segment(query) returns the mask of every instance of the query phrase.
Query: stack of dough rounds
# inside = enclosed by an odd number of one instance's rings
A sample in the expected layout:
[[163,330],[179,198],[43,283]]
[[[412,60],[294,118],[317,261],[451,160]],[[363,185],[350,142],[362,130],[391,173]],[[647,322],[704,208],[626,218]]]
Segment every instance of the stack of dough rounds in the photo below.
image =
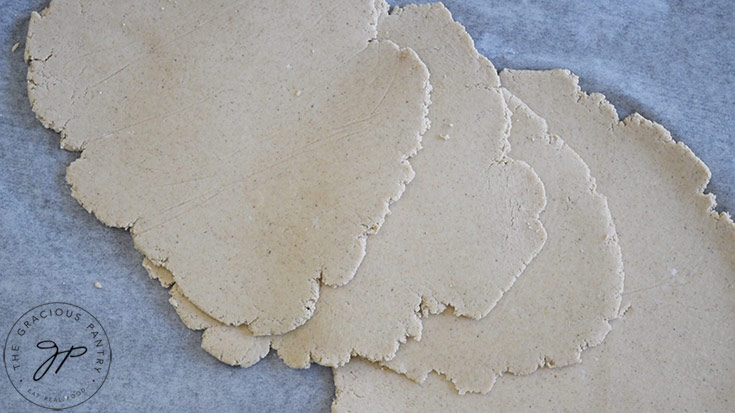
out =
[[[441,315],[425,320],[423,340],[405,344],[393,359],[380,366],[359,360],[334,370],[336,393],[333,412],[389,411],[412,412],[441,411],[729,411],[732,407],[735,385],[735,291],[735,225],[728,214],[714,212],[714,197],[703,193],[710,176],[707,168],[685,145],[675,142],[664,128],[635,114],[621,122],[614,108],[600,94],[583,94],[574,75],[562,70],[541,72],[504,70],[500,76],[513,117],[510,155],[529,161],[545,184],[549,204],[541,218],[549,234],[546,245],[502,301],[488,316],[476,322]],[[591,203],[596,187],[609,198],[609,212],[604,212],[617,228],[620,245],[592,243],[594,226],[571,225],[575,213],[590,219],[594,210],[564,195],[576,181],[564,176],[573,162],[590,165],[586,173],[595,176],[585,197]],[[604,277],[602,265],[593,262],[601,247],[619,251],[625,270],[625,291],[620,312],[612,310],[620,305],[621,291],[603,297],[596,288],[606,282],[615,285],[613,274]],[[611,325],[615,326],[604,344],[582,354],[582,349],[599,344]],[[571,229],[582,230],[591,240],[566,235]],[[590,309],[603,310],[604,318],[591,318]],[[539,367],[568,367],[547,369],[528,375]],[[421,383],[412,383],[396,371]]]
[[622,122],[601,95],[583,93],[569,71],[498,71],[476,50],[470,36],[441,3],[390,9],[383,0],[235,2],[181,0],[167,4],[55,0],[47,10],[32,16],[26,49],[30,103],[44,125],[61,133],[63,148],[82,152],[66,173],[75,199],[107,225],[129,229],[149,274],[170,291],[170,303],[188,328],[202,331],[202,348],[226,364],[248,367],[274,350],[292,368],[306,368],[313,363],[334,367],[336,395],[332,410],[342,412],[374,411],[661,410],[727,410],[735,397],[735,226],[727,214],[714,212],[714,197],[703,194],[710,172],[683,144],[675,143],[665,129],[634,114]]
[[[394,357],[400,343],[421,336],[421,315],[440,313],[451,305],[455,314],[471,319],[481,319],[498,303],[542,246],[546,235],[537,217],[544,206],[543,185],[527,164],[506,157],[508,146],[506,105],[499,87],[499,78],[491,64],[477,53],[464,29],[443,12],[445,19],[440,39],[447,39],[440,53],[428,55],[424,61],[433,75],[432,102],[429,113],[432,126],[424,137],[422,151],[412,161],[416,176],[379,233],[373,237],[366,257],[352,282],[341,288],[324,290],[313,317],[301,327],[289,333],[272,337],[271,345],[289,366],[305,368],[312,362],[335,367],[342,365],[355,355],[374,361],[383,361]],[[222,328],[216,333],[208,329],[203,338],[203,347],[219,358],[218,344],[246,349],[262,345],[264,337],[237,336],[241,342],[237,345],[220,338],[226,329]],[[420,32],[409,31],[400,41],[419,53],[432,47],[424,42],[409,43],[411,34]],[[480,80],[492,81],[493,87],[475,86]]]

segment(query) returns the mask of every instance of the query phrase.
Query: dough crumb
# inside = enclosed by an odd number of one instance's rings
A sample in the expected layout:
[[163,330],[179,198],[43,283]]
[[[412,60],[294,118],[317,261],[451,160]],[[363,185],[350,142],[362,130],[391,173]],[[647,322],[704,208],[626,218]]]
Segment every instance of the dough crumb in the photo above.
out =
[[20,44],[21,43],[17,42],[14,44],[13,45],[11,49],[11,52],[14,52],[19,48]]
[[94,287],[98,289],[101,289],[102,288],[102,284],[98,281],[94,283]]

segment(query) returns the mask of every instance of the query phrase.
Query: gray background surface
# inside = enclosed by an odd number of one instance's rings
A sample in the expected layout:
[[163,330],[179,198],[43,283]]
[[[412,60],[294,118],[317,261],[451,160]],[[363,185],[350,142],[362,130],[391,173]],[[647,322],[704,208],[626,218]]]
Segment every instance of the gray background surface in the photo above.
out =
[[[114,354],[108,380],[97,395],[73,411],[207,411],[328,411],[334,391],[330,369],[314,366],[307,370],[290,370],[273,354],[250,369],[230,368],[200,350],[200,333],[186,329],[168,302],[168,292],[146,276],[128,233],[104,227],[73,200],[64,178],[66,166],[78,155],[60,150],[58,134],[43,128],[29,108],[25,83],[26,66],[22,57],[29,12],[46,7],[48,0],[0,0],[0,335],[2,339],[19,316],[38,304],[62,300],[84,307],[106,327]],[[731,1],[693,2],[647,0],[630,2],[493,2],[471,0],[445,2],[457,20],[465,25],[481,51],[500,69],[507,67],[532,69],[569,68],[581,77],[583,90],[605,93],[623,117],[634,111],[662,124],[706,162],[714,174],[708,190],[717,195],[718,210],[735,211],[735,118],[732,114],[735,95],[735,7]],[[0,377],[0,411],[38,411],[12,388],[7,377]],[[9,52],[15,41],[22,43],[18,52]],[[102,282],[104,289],[94,289],[94,281]]]

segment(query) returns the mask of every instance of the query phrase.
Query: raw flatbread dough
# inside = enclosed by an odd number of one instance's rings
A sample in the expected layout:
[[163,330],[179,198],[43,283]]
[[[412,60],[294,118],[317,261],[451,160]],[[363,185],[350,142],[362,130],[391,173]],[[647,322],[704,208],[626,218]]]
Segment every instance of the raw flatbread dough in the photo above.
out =
[[422,340],[407,342],[386,366],[418,381],[424,381],[431,371],[439,372],[452,382],[460,393],[490,391],[497,377],[505,373],[520,375],[532,373],[540,367],[561,367],[580,362],[583,349],[601,344],[610,329],[609,321],[618,315],[623,287],[623,265],[614,225],[605,198],[597,192],[588,167],[580,157],[558,137],[548,135],[545,121],[534,113],[522,102],[504,90],[506,101],[512,113],[512,124],[510,141],[512,157],[529,163],[539,175],[546,189],[547,205],[541,217],[548,235],[544,248],[529,265],[514,286],[488,315],[480,321],[459,318],[444,313],[424,320]]
[[424,315],[439,313],[451,305],[454,315],[478,319],[488,314],[545,243],[546,234],[538,218],[545,205],[544,184],[527,164],[506,158],[509,115],[499,87],[499,80],[492,64],[477,52],[471,38],[460,24],[453,21],[450,12],[440,4],[394,9],[390,15],[383,14],[379,22],[379,38],[392,40],[421,54],[438,48],[440,53],[426,53],[433,89],[429,116],[432,126],[424,137],[422,153],[411,161],[418,174],[402,199],[393,209],[389,224],[376,236],[355,280],[344,289],[324,291],[324,304],[308,323],[288,334],[273,338],[273,346],[287,365],[306,368],[311,361],[330,366],[345,364],[354,354],[373,360],[389,360],[407,337],[421,338],[420,310]]
[[560,134],[588,163],[601,191],[607,195],[610,209],[616,224],[626,272],[623,312],[603,345],[586,351],[582,364],[561,369],[544,369],[530,376],[503,376],[490,394],[461,396],[434,374],[421,386],[365,363],[352,363],[336,371],[337,399],[335,411],[431,411],[442,405],[453,411],[731,411],[735,386],[735,225],[726,213],[715,213],[714,195],[702,193],[710,177],[708,169],[684,144],[675,142],[664,128],[635,114],[620,122],[614,108],[599,94],[588,95],[580,91],[577,77],[566,71],[557,70],[544,72],[504,71],[501,75],[504,85],[547,120],[550,130]]
[[[256,337],[244,326],[235,327],[223,325],[203,312],[186,299],[179,288],[175,284],[170,290],[170,302],[186,326],[193,330],[205,330],[202,336],[202,348],[206,351],[227,364],[248,367],[256,363],[268,354],[270,347],[270,342],[267,337]],[[166,272],[164,268],[157,270]]]
[[432,374],[421,384],[413,382],[387,368],[359,359],[354,359],[343,367],[333,369],[336,395],[332,405],[332,413],[381,412],[385,413],[398,412],[406,413],[413,412],[421,413],[442,412],[464,412],[471,413],[493,411],[505,411],[499,406],[494,406],[488,402],[491,395],[473,394],[459,395],[453,385],[440,376]]
[[29,95],[35,112],[46,126],[61,132],[63,148],[84,151],[66,172],[75,199],[107,225],[130,229],[136,246],[152,263],[169,269],[179,287],[198,308],[225,324],[246,325],[257,335],[284,333],[304,323],[313,314],[321,282],[334,287],[349,282],[365,255],[366,237],[381,226],[391,201],[397,200],[414,174],[407,160],[418,150],[422,133],[427,129],[428,72],[415,53],[387,41],[375,41],[377,16],[386,6],[382,0],[353,0],[336,4],[326,1],[222,1],[132,2],[82,0],[53,2],[49,8],[31,16],[27,44]]
[[[542,183],[527,164],[503,158],[507,149],[508,115],[493,65],[477,53],[469,36],[444,7],[435,5],[409,8],[383,20],[380,26],[381,38],[395,38],[401,44],[426,52],[434,86],[429,116],[433,126],[424,138],[424,149],[412,162],[417,175],[379,233],[373,237],[367,255],[354,280],[346,286],[336,289],[324,288],[315,315],[303,326],[287,334],[273,337],[272,345],[289,367],[306,368],[313,362],[330,366],[343,365],[355,354],[375,361],[392,358],[400,344],[408,337],[421,337],[421,313],[437,313],[452,305],[456,314],[477,318],[486,315],[541,248],[546,236],[538,217],[545,203]],[[441,28],[432,36],[427,36],[433,26]],[[440,138],[450,128],[451,140]],[[427,53],[435,47],[441,47],[440,53]]]
[[160,266],[154,264],[147,258],[143,258],[142,265],[147,272],[150,278],[157,280],[163,287],[168,288],[172,286],[175,282],[175,281],[171,272]]
[[[222,325],[217,321],[199,309],[188,300],[183,294],[178,286],[174,285],[169,291],[170,297],[169,302],[174,308],[186,327],[193,330],[204,330],[214,326]],[[164,268],[159,267],[156,272],[167,272]],[[243,327],[236,327],[228,326],[233,329],[238,329]]]
[[173,280],[172,274],[163,267],[156,266],[144,258],[143,265],[151,278],[157,279],[166,287],[174,286],[169,290],[170,297],[169,301],[187,328],[194,330],[205,330],[202,336],[202,348],[206,351],[225,363],[233,366],[250,367],[267,355],[270,349],[270,341],[268,337],[254,337],[246,326],[226,326],[211,317],[199,309],[188,300],[177,285],[172,281],[168,284],[168,280]]
[[[194,330],[205,330],[202,336],[202,348],[227,364],[235,366],[248,367],[256,363],[268,354],[270,347],[270,340],[266,337],[254,337],[246,326],[233,327],[224,325],[199,309],[184,296],[179,287],[172,282],[164,287],[173,286],[169,291],[170,297],[169,301],[187,328]],[[172,274],[164,268],[156,266],[144,258],[143,265],[151,277],[162,281],[172,279]]]

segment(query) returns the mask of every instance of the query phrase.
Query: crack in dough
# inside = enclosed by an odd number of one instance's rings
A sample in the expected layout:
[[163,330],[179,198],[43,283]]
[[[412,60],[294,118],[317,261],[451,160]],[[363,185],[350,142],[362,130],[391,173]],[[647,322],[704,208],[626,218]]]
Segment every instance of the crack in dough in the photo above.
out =
[[407,160],[417,152],[426,129],[430,87],[426,68],[413,51],[375,39],[378,14],[387,7],[382,0],[353,0],[337,4],[327,1],[178,1],[159,8],[157,2],[134,3],[114,1],[54,0],[44,12],[32,14],[27,40],[28,88],[33,109],[45,126],[61,132],[63,148],[83,152],[66,172],[75,198],[106,225],[130,229],[136,247],[155,265],[168,268],[181,291],[200,309],[226,325],[247,325],[255,335],[281,334],[300,326],[314,313],[321,283],[331,286],[348,284],[364,257],[367,237],[380,229],[391,203],[399,198],[414,174]]

